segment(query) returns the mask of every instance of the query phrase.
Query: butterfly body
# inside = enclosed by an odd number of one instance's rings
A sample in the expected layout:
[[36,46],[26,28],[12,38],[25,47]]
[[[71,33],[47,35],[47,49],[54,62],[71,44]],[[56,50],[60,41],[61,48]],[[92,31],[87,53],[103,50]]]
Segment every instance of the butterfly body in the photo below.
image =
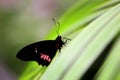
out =
[[44,65],[47,66],[48,66],[55,55],[58,49],[60,51],[62,47],[66,42],[62,41],[61,36],[59,36],[54,40],[46,40],[37,42],[29,45],[20,50],[17,54],[16,57],[24,61],[36,61],[40,66],[40,64],[44,66]]

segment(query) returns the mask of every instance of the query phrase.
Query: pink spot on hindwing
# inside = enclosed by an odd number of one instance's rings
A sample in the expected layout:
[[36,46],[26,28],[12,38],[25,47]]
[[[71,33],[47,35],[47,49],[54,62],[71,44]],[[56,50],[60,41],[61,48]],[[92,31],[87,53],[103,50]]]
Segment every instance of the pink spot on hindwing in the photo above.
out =
[[51,61],[51,57],[50,59],[49,55],[41,53],[40,54],[40,58],[46,61],[50,62]]

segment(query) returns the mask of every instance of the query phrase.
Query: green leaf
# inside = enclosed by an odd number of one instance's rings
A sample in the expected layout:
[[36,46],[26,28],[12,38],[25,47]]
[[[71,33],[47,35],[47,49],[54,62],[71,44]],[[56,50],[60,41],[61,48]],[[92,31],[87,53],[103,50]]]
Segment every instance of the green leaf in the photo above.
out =
[[99,77],[95,78],[98,80],[120,80],[120,35],[117,40],[116,41],[116,42],[113,47],[110,53],[110,54],[101,68],[98,73],[98,74],[95,75]]

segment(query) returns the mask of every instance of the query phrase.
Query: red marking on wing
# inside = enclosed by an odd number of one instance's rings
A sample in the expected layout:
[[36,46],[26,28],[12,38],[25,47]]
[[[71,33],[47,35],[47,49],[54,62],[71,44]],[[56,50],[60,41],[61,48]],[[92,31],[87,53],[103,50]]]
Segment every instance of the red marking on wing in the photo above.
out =
[[49,57],[50,56],[42,53],[40,54],[40,58],[49,62],[51,61],[51,58]]
[[59,44],[54,45],[56,46],[56,49],[59,49]]

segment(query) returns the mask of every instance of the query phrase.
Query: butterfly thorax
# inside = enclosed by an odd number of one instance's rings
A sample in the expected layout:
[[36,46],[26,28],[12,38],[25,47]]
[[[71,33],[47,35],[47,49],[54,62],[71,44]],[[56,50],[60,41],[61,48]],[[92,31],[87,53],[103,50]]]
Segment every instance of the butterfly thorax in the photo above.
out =
[[64,44],[63,40],[62,42],[62,38],[63,37],[59,36],[55,39],[55,46],[56,50],[59,50],[59,52]]

